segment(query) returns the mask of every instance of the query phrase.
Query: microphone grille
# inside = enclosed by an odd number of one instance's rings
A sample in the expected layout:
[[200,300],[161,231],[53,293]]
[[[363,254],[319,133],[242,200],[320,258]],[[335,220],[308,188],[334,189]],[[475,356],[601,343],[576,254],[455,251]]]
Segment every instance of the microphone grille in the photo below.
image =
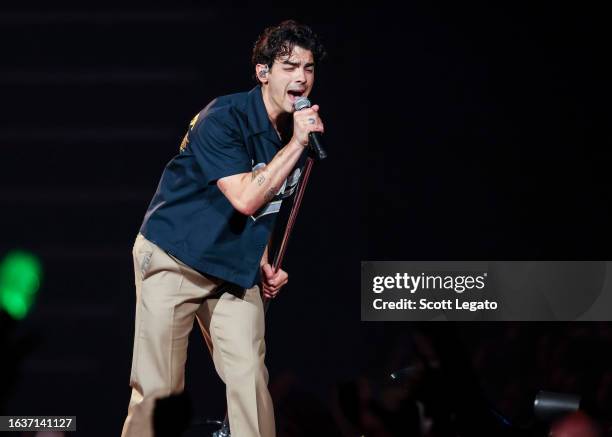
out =
[[311,108],[311,103],[308,98],[304,97],[298,97],[294,103],[294,109],[297,111],[307,108]]

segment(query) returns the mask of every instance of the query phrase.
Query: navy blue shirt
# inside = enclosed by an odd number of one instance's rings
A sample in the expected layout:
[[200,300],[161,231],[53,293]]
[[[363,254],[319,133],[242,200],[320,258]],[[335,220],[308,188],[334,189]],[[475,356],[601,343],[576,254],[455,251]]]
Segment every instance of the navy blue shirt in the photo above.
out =
[[216,185],[217,180],[223,177],[252,171],[269,163],[283,145],[268,117],[262,97],[261,87],[257,86],[249,92],[227,95],[215,99],[194,117],[180,147],[180,152],[165,167],[156,192],[150,204],[140,231],[144,236],[170,254],[196,270],[225,280],[248,289],[260,281],[260,261],[274,225],[283,198],[293,194],[300,177],[300,168],[296,167],[284,183],[276,197],[252,216],[246,216],[235,210],[229,201]]

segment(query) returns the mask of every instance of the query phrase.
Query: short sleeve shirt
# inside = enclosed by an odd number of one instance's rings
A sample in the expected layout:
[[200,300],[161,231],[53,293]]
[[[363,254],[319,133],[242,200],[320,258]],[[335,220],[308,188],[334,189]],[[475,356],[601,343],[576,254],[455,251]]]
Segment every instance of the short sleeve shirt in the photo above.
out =
[[275,197],[250,217],[236,211],[217,185],[217,180],[227,176],[248,172],[267,165],[282,146],[281,142],[268,117],[263,101],[261,87],[257,86],[252,91],[220,97],[214,100],[194,117],[180,147],[180,152],[165,167],[156,192],[149,206],[140,230],[144,236],[170,254],[196,270],[248,289],[260,281],[260,261],[272,230],[283,199],[293,194],[300,179],[301,171],[299,165],[293,170]]

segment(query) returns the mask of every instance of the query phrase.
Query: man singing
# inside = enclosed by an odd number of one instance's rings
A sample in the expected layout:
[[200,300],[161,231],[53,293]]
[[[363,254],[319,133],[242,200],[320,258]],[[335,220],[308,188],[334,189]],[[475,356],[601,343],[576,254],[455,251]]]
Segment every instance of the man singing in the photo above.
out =
[[289,278],[282,269],[275,273],[268,260],[268,244],[282,200],[293,194],[300,177],[299,162],[309,141],[308,133],[325,131],[316,105],[296,112],[292,106],[299,96],[308,96],[313,88],[316,64],[326,55],[322,45],[310,28],[291,20],[264,30],[254,46],[252,59],[258,84],[252,91],[218,97],[194,117],[175,157],[167,164],[136,239],[133,251],[137,301],[131,381],[132,393],[122,436],[151,436],[154,399],[183,392],[188,337],[196,318],[212,355],[215,368],[226,386],[229,421],[233,437],[274,437],[275,433],[273,406],[267,386],[268,376],[265,364],[264,319],[262,296],[273,299]]

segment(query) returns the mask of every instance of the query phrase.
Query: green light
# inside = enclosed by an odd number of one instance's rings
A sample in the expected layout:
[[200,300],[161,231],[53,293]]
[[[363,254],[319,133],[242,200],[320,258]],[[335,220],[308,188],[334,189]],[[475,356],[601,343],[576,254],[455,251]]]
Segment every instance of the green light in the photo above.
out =
[[15,319],[22,319],[26,316],[34,301],[40,285],[41,279],[41,267],[40,263],[36,257],[29,253],[18,251],[13,251],[8,254],[0,264],[0,307]]

